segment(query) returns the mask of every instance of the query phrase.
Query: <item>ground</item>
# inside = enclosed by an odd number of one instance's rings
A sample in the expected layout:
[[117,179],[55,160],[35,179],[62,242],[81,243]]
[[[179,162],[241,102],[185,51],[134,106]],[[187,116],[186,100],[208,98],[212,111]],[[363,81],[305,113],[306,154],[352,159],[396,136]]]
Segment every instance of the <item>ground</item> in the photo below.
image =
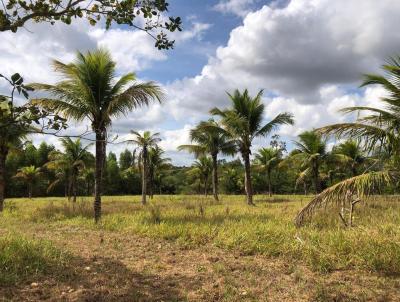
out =
[[295,213],[310,200],[305,197],[279,196],[272,198],[256,196],[257,207],[246,207],[243,196],[223,196],[221,203],[214,203],[211,198],[196,196],[156,196],[149,206],[143,207],[139,202],[139,197],[105,197],[102,224],[96,225],[92,222],[90,199],[86,198],[73,205],[62,198],[38,198],[33,200],[21,199],[8,200],[6,209],[0,218],[0,268],[4,273],[0,280],[0,300],[9,301],[242,301],[400,301],[400,203],[397,197],[369,200],[356,211],[356,226],[351,229],[344,228],[329,209],[322,211],[309,225],[297,230],[292,223]]

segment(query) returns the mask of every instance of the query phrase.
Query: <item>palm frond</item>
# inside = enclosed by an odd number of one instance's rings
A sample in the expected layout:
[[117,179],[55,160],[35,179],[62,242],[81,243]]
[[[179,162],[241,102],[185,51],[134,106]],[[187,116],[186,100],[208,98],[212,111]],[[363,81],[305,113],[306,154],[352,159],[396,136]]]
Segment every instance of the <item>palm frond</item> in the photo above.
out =
[[357,196],[361,198],[369,195],[386,185],[394,182],[394,180],[398,178],[398,174],[392,171],[381,171],[379,172],[372,172],[353,177],[340,182],[326,189],[312,199],[309,204],[302,209],[297,215],[295,219],[295,223],[298,227],[304,224],[307,219],[310,219],[317,209],[324,205],[335,204],[340,203],[349,193]]

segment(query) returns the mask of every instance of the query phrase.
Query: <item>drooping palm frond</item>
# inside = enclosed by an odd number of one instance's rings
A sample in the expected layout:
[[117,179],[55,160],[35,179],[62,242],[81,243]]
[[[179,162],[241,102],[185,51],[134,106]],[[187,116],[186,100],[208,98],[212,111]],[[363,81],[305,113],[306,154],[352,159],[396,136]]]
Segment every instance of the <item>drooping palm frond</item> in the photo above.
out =
[[310,219],[317,209],[324,205],[337,204],[341,202],[349,193],[362,198],[381,189],[382,187],[394,182],[399,176],[397,172],[391,171],[380,171],[378,172],[371,172],[350,178],[340,182],[326,189],[312,199],[309,204],[302,209],[297,215],[295,219],[295,223],[298,227],[303,225],[307,219]]

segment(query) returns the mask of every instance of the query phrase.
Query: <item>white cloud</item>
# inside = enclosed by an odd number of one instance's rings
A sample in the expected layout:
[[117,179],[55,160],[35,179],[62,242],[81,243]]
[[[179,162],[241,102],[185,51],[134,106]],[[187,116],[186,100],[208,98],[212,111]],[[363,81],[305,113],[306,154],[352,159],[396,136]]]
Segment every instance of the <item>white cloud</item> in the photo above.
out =
[[251,10],[250,9],[255,0],[220,0],[213,8],[213,9],[222,13],[226,14],[228,13],[236,15],[242,17],[246,16]]
[[338,0],[334,1],[322,0],[292,0],[286,7],[266,6],[259,10],[248,14],[244,19],[243,25],[234,29],[226,46],[218,48],[216,53],[197,76],[173,82],[167,87],[170,98],[171,110],[176,118],[185,118],[200,112],[204,114],[213,106],[226,106],[228,103],[225,91],[248,88],[254,93],[263,87],[268,92],[306,104],[320,104],[322,100],[321,89],[327,86],[352,85],[356,87],[360,80],[361,74],[367,72],[376,72],[379,66],[387,56],[395,54],[400,48],[400,32],[391,30],[397,26],[400,9],[400,2],[395,0],[376,1],[372,0]]

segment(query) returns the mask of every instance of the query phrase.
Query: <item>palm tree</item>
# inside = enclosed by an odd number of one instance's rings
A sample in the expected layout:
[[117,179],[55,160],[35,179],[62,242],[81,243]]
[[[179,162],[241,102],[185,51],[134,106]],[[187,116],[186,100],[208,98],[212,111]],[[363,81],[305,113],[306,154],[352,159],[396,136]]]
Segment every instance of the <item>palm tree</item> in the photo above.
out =
[[348,140],[344,142],[333,148],[332,153],[340,162],[344,164],[345,167],[349,167],[352,177],[357,176],[359,172],[358,170],[361,165],[366,162],[366,157],[360,146],[360,144],[353,140]]
[[[88,148],[92,146],[92,144],[88,144],[87,146],[83,146],[80,139],[74,141],[70,138],[62,138],[60,140],[62,145],[64,149],[64,152],[54,151],[49,154],[49,162],[44,165],[50,169],[63,171],[66,176],[66,180],[68,183],[68,199],[72,194],[73,202],[76,202],[77,194],[77,180],[80,171],[81,171],[91,162],[92,156],[88,151]],[[50,184],[49,189],[53,188],[57,184],[65,177],[57,178],[54,182]]]
[[242,93],[237,89],[232,95],[228,93],[232,103],[232,107],[228,109],[222,110],[215,108],[211,110],[211,113],[221,117],[222,129],[225,135],[234,141],[237,148],[240,152],[244,161],[245,171],[245,187],[247,198],[247,203],[254,206],[253,199],[253,193],[251,177],[251,172],[250,159],[252,142],[255,137],[264,137],[268,135],[274,130],[281,125],[286,124],[292,125],[294,123],[292,114],[286,112],[279,114],[269,122],[263,125],[265,107],[261,100],[263,92],[262,89],[253,99],[249,94],[247,89]]
[[[372,85],[380,85],[386,92],[386,96],[380,98],[381,105],[379,108],[364,106],[345,107],[340,112],[347,113],[357,113],[357,118],[355,122],[343,123],[334,124],[317,129],[318,132],[327,136],[334,135],[338,138],[346,137],[355,140],[360,141],[363,148],[366,152],[376,152],[390,156],[395,166],[396,171],[390,168],[385,167],[380,171],[367,171],[360,175],[347,179],[328,188],[316,197],[304,208],[299,213],[296,218],[296,224],[299,226],[304,222],[306,218],[312,215],[317,208],[324,204],[335,203],[344,199],[345,195],[349,192],[357,196],[364,196],[374,192],[374,188],[378,188],[389,183],[393,184],[398,177],[398,172],[400,161],[400,62],[400,56],[388,60],[388,63],[382,66],[385,75],[368,74],[364,76],[364,80],[361,87]],[[371,166],[374,166],[377,161]]]
[[82,171],[81,176],[82,180],[86,183],[86,195],[90,196],[93,189],[93,186],[95,179],[94,175],[95,177],[94,169],[92,168],[86,168]]
[[189,175],[194,176],[199,179],[199,194],[200,192],[200,184],[203,183],[204,187],[204,195],[206,196],[208,195],[208,191],[209,177],[212,172],[213,167],[211,158],[207,156],[200,156],[193,164],[191,169],[188,172]]
[[301,165],[304,169],[299,176],[303,178],[306,176],[311,175],[313,181],[315,192],[319,194],[321,187],[319,176],[319,169],[322,161],[326,158],[327,154],[326,149],[326,143],[322,139],[320,135],[314,131],[305,131],[298,136],[300,140],[293,142],[297,147],[292,153],[288,159],[289,161],[296,160],[301,161]]
[[78,121],[89,120],[95,135],[96,144],[95,159],[95,184],[94,217],[97,223],[101,216],[101,203],[103,171],[105,162],[107,135],[107,129],[112,125],[112,119],[143,105],[148,105],[150,101],[155,100],[161,101],[162,95],[161,88],[152,82],[142,83],[135,83],[136,76],[131,72],[116,79],[116,65],[107,50],[100,49],[83,54],[78,52],[75,62],[67,64],[57,61],[53,63],[56,70],[65,78],[54,85],[42,84],[33,84],[33,88],[50,93],[52,99],[46,98],[33,100],[33,102],[61,114],[66,118]]
[[148,176],[149,176],[148,172],[149,156],[148,151],[149,153],[149,148],[155,147],[161,140],[159,137],[159,133],[153,133],[153,134],[149,131],[145,131],[142,136],[138,131],[131,130],[131,134],[135,135],[135,138],[128,141],[135,144],[141,148],[140,156],[142,169],[142,204],[145,205],[146,203],[147,188]]
[[[167,168],[168,164],[171,160],[170,158],[163,157],[165,152],[162,148],[157,145],[155,146],[150,148],[148,152],[148,158],[149,174],[148,178],[149,186],[149,192],[148,192],[150,197],[153,198],[155,180],[156,176],[160,182],[161,180],[161,172],[162,170]],[[158,184],[161,186],[161,183]],[[161,192],[161,187],[160,190]]]
[[4,207],[5,191],[6,182],[5,178],[6,170],[6,160],[10,150],[20,147],[22,141],[26,136],[28,132],[28,129],[17,124],[11,124],[6,127],[0,127],[0,212],[2,212]]
[[17,173],[14,177],[19,178],[25,181],[27,185],[28,196],[30,200],[32,198],[33,186],[34,181],[38,178],[37,177],[41,175],[41,169],[34,166],[27,166],[19,169]]
[[215,200],[218,201],[218,154],[221,153],[225,155],[233,155],[236,150],[234,142],[230,139],[229,139],[225,133],[220,131],[218,123],[211,119],[210,120],[201,122],[195,128],[191,130],[190,135],[191,141],[196,143],[189,145],[182,145],[178,147],[178,150],[186,150],[196,155],[196,157],[210,155],[212,159],[213,168],[212,173],[213,195]]
[[255,156],[255,162],[258,167],[266,173],[267,179],[268,184],[269,196],[272,196],[272,189],[271,176],[273,169],[277,167],[281,159],[281,152],[279,149],[273,148],[269,147],[271,148],[261,148]]

